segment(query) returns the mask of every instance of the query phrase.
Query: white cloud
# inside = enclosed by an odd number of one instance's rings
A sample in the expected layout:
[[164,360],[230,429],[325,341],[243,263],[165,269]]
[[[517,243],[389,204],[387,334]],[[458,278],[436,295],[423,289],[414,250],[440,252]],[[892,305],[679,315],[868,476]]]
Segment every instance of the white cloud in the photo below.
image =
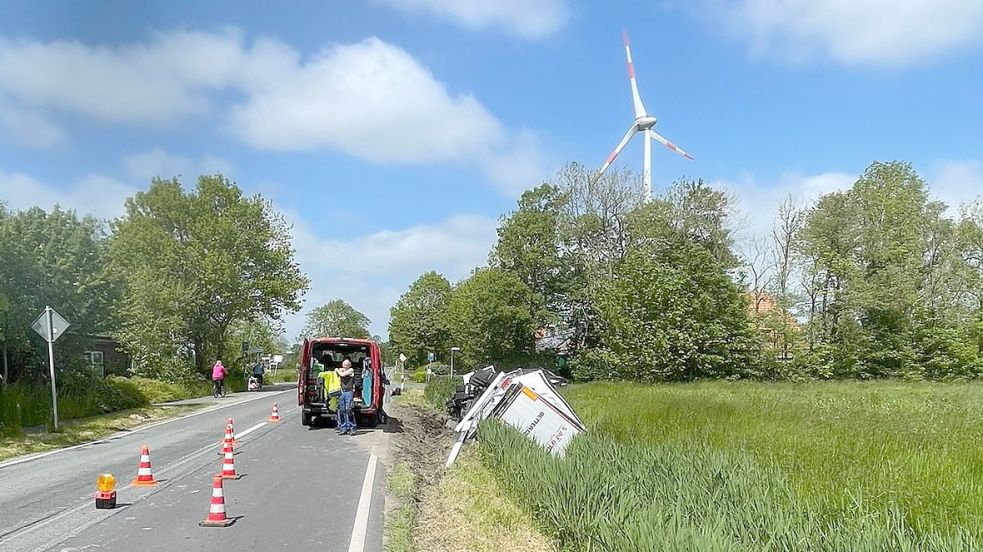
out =
[[66,135],[63,129],[58,125],[34,110],[24,107],[18,107],[4,101],[0,97],[0,138],[6,142],[31,148],[47,148],[64,143]]
[[[155,34],[149,42],[99,48],[72,41],[0,40],[0,91],[20,113],[67,112],[110,124],[164,125],[217,112],[230,132],[255,148],[275,151],[334,150],[374,163],[453,163],[479,167],[504,191],[527,186],[532,175],[544,176],[546,162],[531,131],[511,132],[470,93],[451,90],[405,50],[374,37],[356,43],[333,45],[305,58],[285,43],[263,37],[248,45],[237,30],[220,33],[174,32]],[[161,170],[192,169],[199,163],[155,151],[130,161],[133,174],[144,176]],[[34,141],[51,142],[63,138],[50,126]],[[217,108],[220,92],[237,98]],[[24,114],[15,124],[30,125]]]
[[927,180],[931,197],[943,201],[948,207],[948,213],[952,216],[958,215],[960,206],[980,198],[983,193],[983,163],[977,160],[947,160],[938,162],[934,165]]
[[411,13],[429,13],[451,21],[466,28],[478,30],[495,27],[525,38],[542,38],[553,34],[560,30],[567,22],[569,15],[565,0],[381,0],[385,3],[397,9]]
[[[491,218],[469,215],[458,215],[433,224],[424,224],[400,230],[383,230],[347,240],[329,239],[320,236],[294,211],[286,211],[285,216],[293,225],[293,244],[297,251],[297,260],[311,279],[311,289],[306,298],[305,312],[334,298],[342,298],[367,315],[372,320],[371,331],[381,335],[387,334],[390,307],[418,276],[428,270],[437,270],[453,283],[467,276],[473,267],[486,264],[488,253],[496,238],[497,221]],[[297,336],[303,325],[305,313],[300,313],[287,318],[287,337]]]
[[234,167],[229,161],[213,155],[204,155],[195,159],[185,156],[168,153],[159,148],[154,148],[148,151],[130,155],[124,158],[123,165],[130,178],[142,182],[148,182],[155,177],[167,179],[181,175],[183,182],[193,182],[199,175],[212,174],[219,172],[230,177],[234,171]]
[[65,209],[74,210],[80,214],[91,214],[99,218],[113,218],[123,215],[125,211],[124,203],[126,198],[135,194],[137,189],[121,182],[104,176],[90,174],[85,176],[66,188],[59,188],[39,181],[22,173],[8,173],[0,169],[0,200],[7,204],[8,208],[19,210],[37,206],[49,210],[58,205]]
[[753,54],[781,58],[799,62],[812,59],[828,59],[851,66],[899,66],[931,59],[980,42],[983,37],[983,2],[975,0],[710,0],[704,7],[735,36],[747,43]]
[[0,39],[0,89],[26,105],[42,106],[79,114],[96,120],[117,123],[168,124],[179,118],[208,113],[209,103],[206,92],[227,83],[242,62],[243,52],[239,35],[233,32],[218,34],[190,32],[155,34],[151,42],[109,47],[91,46],[75,41],[60,40],[45,42],[32,39]]

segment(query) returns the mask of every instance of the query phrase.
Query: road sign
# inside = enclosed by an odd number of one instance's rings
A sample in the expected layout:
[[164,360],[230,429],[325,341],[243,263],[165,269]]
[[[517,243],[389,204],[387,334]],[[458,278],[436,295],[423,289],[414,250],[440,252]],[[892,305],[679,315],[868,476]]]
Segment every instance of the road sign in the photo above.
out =
[[49,369],[52,403],[52,415],[53,427],[56,431],[59,427],[58,418],[56,381],[53,344],[67,329],[71,324],[49,306],[46,306],[44,311],[34,322],[31,327],[48,342]]
[[400,353],[399,358],[400,362],[405,363],[405,362],[407,359],[407,358],[404,353]]
[[[47,342],[52,343],[58,339],[67,329],[71,324],[55,311],[49,307],[45,309],[34,322],[31,327]],[[51,316],[51,320],[49,325],[48,316],[49,312]]]
[[427,358],[428,358],[428,362],[433,362],[435,359],[435,353],[433,352],[429,352]]

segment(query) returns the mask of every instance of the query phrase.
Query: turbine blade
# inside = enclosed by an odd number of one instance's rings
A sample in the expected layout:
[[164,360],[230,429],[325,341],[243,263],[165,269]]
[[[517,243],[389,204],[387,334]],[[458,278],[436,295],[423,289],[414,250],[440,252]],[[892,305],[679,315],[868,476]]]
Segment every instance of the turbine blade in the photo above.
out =
[[607,160],[600,169],[598,173],[598,176],[602,175],[606,169],[610,166],[632,137],[637,131],[637,127],[633,124],[626,133],[615,149],[612,151]]
[[671,142],[654,131],[650,129],[649,132],[651,138],[659,142],[669,149],[682,155],[686,158],[692,160],[693,158],[692,156]]
[[645,116],[646,112],[641,100],[639,93],[635,75],[627,31],[623,31],[624,44],[626,53],[628,73],[632,94],[634,111],[636,119]]

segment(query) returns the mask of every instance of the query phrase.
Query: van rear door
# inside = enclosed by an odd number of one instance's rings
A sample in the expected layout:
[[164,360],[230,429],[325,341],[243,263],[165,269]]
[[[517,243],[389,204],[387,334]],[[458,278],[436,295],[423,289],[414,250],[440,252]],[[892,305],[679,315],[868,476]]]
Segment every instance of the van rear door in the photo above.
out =
[[308,371],[310,370],[311,342],[305,338],[301,346],[300,365],[298,371],[298,406],[304,406],[306,398]]

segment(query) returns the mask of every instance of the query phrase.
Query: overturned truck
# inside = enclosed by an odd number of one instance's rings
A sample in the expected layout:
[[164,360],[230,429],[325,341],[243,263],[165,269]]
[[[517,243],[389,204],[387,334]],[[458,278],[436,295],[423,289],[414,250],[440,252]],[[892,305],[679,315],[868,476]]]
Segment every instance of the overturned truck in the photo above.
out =
[[457,438],[445,465],[450,466],[456,459],[464,443],[476,436],[479,423],[486,418],[495,418],[519,431],[554,455],[562,456],[575,435],[585,432],[586,428],[567,401],[556,391],[554,384],[565,384],[565,380],[543,370],[516,370],[504,373],[490,366],[464,375],[464,383],[447,403],[448,411],[460,420],[455,429]]

